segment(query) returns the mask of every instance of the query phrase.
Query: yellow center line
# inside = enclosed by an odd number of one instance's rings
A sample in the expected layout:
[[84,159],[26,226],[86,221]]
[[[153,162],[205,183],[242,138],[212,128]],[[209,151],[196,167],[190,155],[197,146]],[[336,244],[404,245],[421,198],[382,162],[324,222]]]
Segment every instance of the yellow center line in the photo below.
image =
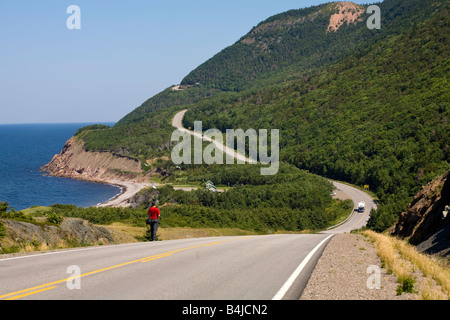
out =
[[167,255],[162,255],[156,256],[153,258],[152,258],[145,260],[140,261],[142,262],[147,262],[155,260],[166,257],[171,256],[171,254],[165,254]]
[[21,295],[6,299],[4,300],[13,300],[17,299],[34,294],[49,290],[56,288],[58,286],[54,286],[50,287],[27,293]]
[[195,246],[179,249],[135,260],[123,263],[108,267],[85,273],[75,277],[71,277],[59,280],[45,284],[22,290],[6,294],[0,296],[0,300],[7,297],[15,296],[4,300],[12,300],[20,298],[45,291],[56,288],[54,285],[73,280],[75,278],[79,278],[95,274],[128,265],[139,262],[147,262],[170,256],[175,253],[202,247],[211,246],[219,244],[226,242],[251,238],[252,237],[242,237],[233,239],[214,242]]
[[[46,287],[63,282],[67,281],[70,278],[56,281],[42,285],[30,288],[23,290],[18,291],[3,295],[0,296],[0,299],[7,297],[12,296],[34,290]],[[43,290],[39,290],[34,293],[37,293]]]

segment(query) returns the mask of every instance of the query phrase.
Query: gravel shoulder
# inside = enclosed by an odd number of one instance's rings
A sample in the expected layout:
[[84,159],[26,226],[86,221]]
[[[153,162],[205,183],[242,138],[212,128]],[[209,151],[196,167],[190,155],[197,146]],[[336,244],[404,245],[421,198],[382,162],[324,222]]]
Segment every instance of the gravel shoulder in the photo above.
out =
[[[404,293],[398,297],[396,292],[398,285],[396,276],[392,274],[388,274],[385,268],[381,268],[381,262],[372,243],[362,235],[356,234],[337,234],[331,240],[325,249],[314,270],[307,285],[302,294],[300,300],[420,300],[419,296],[412,293]],[[368,289],[368,282],[373,285],[374,272],[368,272],[368,268],[372,266],[379,266],[381,285],[379,289]]]

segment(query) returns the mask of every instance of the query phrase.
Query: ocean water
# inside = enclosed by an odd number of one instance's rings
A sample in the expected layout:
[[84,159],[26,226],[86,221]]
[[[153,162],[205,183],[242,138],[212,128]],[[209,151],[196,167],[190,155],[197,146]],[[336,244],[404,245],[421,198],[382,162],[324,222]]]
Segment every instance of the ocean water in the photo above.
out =
[[[67,140],[80,128],[89,124],[16,124],[12,125],[0,125],[0,202],[8,202],[9,206],[17,210],[25,209],[35,205],[42,206],[48,206],[54,204],[71,204],[81,207],[90,207],[109,200],[121,192],[119,187],[104,184],[100,184],[49,176],[40,171],[40,167],[50,162],[53,156],[59,153]],[[111,123],[104,123],[108,125],[114,125]]]

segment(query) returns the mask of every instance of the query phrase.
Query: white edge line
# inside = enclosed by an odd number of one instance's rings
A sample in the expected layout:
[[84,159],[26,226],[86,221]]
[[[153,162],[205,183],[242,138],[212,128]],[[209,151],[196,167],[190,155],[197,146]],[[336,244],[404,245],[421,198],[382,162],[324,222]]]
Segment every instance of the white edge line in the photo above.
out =
[[[100,246],[101,245],[86,247],[78,247],[67,249],[55,249],[55,251],[36,253],[31,252],[28,254],[6,258],[2,258],[0,254],[0,263],[6,261],[22,259],[40,257],[44,256],[76,252],[85,251],[107,249],[111,249],[128,246],[155,246],[149,242],[136,242],[134,243],[127,243],[106,245]],[[218,239],[223,237],[228,238],[225,236],[221,236],[217,237],[204,237],[198,238],[182,239],[166,240],[160,243],[168,243],[181,242],[187,240],[201,240]],[[237,239],[240,236],[236,236]]]
[[321,246],[330,238],[334,236],[334,234],[332,234],[320,242],[306,257],[292,274],[279,290],[272,299],[273,300],[282,300],[283,298],[294,282],[298,277],[311,258],[313,257],[316,251],[318,251]]
[[55,249],[55,251],[36,253],[31,252],[28,254],[13,257],[5,258],[1,258],[1,254],[0,257],[0,263],[5,261],[22,259],[29,258],[40,257],[49,255],[53,255],[60,254],[76,252],[94,250],[101,249],[105,249],[116,248],[121,246],[125,246],[140,245],[148,244],[148,242],[137,242],[135,243],[125,243],[121,244],[111,245],[84,247],[76,247],[72,249]]

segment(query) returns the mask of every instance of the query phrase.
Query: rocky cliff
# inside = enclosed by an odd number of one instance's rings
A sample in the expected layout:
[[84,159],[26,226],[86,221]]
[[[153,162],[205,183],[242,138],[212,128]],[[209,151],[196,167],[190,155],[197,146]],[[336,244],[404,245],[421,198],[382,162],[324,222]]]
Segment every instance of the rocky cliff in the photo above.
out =
[[86,151],[84,147],[84,142],[80,139],[72,138],[68,140],[59,154],[55,155],[49,163],[41,168],[43,171],[55,176],[84,180],[96,182],[111,182],[135,180],[140,179],[142,171],[141,164],[138,160],[128,157],[116,155],[110,152],[94,152]]
[[402,214],[393,232],[393,235],[409,239],[410,243],[416,245],[418,250],[431,254],[435,254],[450,258],[450,216],[444,213],[446,205],[450,205],[450,170],[443,175],[423,187],[415,196],[407,211]]

